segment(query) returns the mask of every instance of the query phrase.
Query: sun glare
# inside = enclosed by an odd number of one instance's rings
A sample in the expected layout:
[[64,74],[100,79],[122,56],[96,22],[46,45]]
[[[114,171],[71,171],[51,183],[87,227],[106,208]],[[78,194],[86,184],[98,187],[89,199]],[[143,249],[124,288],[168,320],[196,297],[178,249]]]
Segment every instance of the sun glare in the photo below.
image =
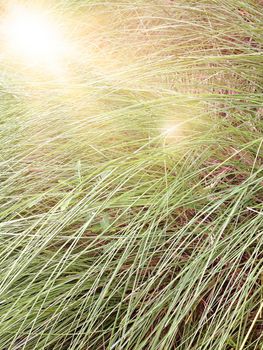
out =
[[61,65],[61,61],[66,54],[67,48],[62,34],[59,25],[48,16],[48,14],[40,10],[25,8],[27,7],[15,6],[8,12],[3,22],[2,31],[2,36],[4,37],[5,45],[10,52],[31,67],[43,65],[52,69],[56,69]]

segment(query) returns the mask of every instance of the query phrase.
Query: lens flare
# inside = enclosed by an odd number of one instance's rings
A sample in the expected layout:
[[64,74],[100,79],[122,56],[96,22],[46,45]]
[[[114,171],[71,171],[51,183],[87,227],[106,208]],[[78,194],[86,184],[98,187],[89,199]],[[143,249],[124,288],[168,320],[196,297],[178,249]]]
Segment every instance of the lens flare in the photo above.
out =
[[182,123],[171,122],[169,123],[164,124],[161,130],[161,133],[165,139],[165,140],[167,143],[171,143],[179,141],[182,139],[183,135]]
[[67,46],[60,30],[60,26],[46,13],[38,9],[33,9],[20,6],[13,6],[7,13],[1,27],[1,32],[7,51],[17,58],[21,60],[30,67],[41,66],[45,66],[52,69],[57,69],[61,66],[61,62],[67,51]]

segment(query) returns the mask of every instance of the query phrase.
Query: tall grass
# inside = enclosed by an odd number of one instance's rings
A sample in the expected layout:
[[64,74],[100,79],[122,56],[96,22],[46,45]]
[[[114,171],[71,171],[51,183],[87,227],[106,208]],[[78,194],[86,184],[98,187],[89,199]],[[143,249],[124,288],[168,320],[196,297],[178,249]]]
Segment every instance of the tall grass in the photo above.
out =
[[143,0],[129,1],[66,0],[42,3],[67,29],[68,38],[76,45],[74,57],[66,62],[66,77],[60,79],[23,65],[3,52],[0,63],[1,134],[0,243],[1,270],[0,291],[0,350],[52,349],[185,350],[259,350],[262,346],[262,297],[263,189],[262,22],[262,4],[258,1],[218,0],[194,1]]

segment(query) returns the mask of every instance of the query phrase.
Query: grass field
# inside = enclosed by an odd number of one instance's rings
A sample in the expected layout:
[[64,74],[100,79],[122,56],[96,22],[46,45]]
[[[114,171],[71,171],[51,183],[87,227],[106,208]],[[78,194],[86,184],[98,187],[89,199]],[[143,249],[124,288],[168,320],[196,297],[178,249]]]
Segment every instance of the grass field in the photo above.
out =
[[263,2],[254,0],[118,0],[106,1],[91,0],[23,1],[18,4],[11,0],[0,4],[0,209],[0,350],[236,350],[263,350],[263,95]]

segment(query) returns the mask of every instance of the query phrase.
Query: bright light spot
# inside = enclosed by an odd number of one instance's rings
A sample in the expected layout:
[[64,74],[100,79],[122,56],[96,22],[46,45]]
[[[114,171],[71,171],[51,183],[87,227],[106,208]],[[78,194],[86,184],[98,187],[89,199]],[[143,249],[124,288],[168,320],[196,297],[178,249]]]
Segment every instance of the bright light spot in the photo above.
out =
[[166,138],[165,139],[168,143],[178,141],[183,137],[182,123],[176,123],[170,122],[172,123],[166,123],[163,127],[161,131],[162,135]]
[[164,130],[164,135],[165,133],[168,137],[170,135],[171,137],[174,133],[175,135],[178,130],[178,125],[169,125],[165,127]]
[[59,26],[43,11],[19,6],[14,6],[9,12],[3,22],[1,33],[4,38],[5,44],[7,48],[12,54],[22,59],[24,63],[31,67],[40,66],[45,66],[51,69],[58,69],[62,58],[66,55],[67,47],[61,34]]

